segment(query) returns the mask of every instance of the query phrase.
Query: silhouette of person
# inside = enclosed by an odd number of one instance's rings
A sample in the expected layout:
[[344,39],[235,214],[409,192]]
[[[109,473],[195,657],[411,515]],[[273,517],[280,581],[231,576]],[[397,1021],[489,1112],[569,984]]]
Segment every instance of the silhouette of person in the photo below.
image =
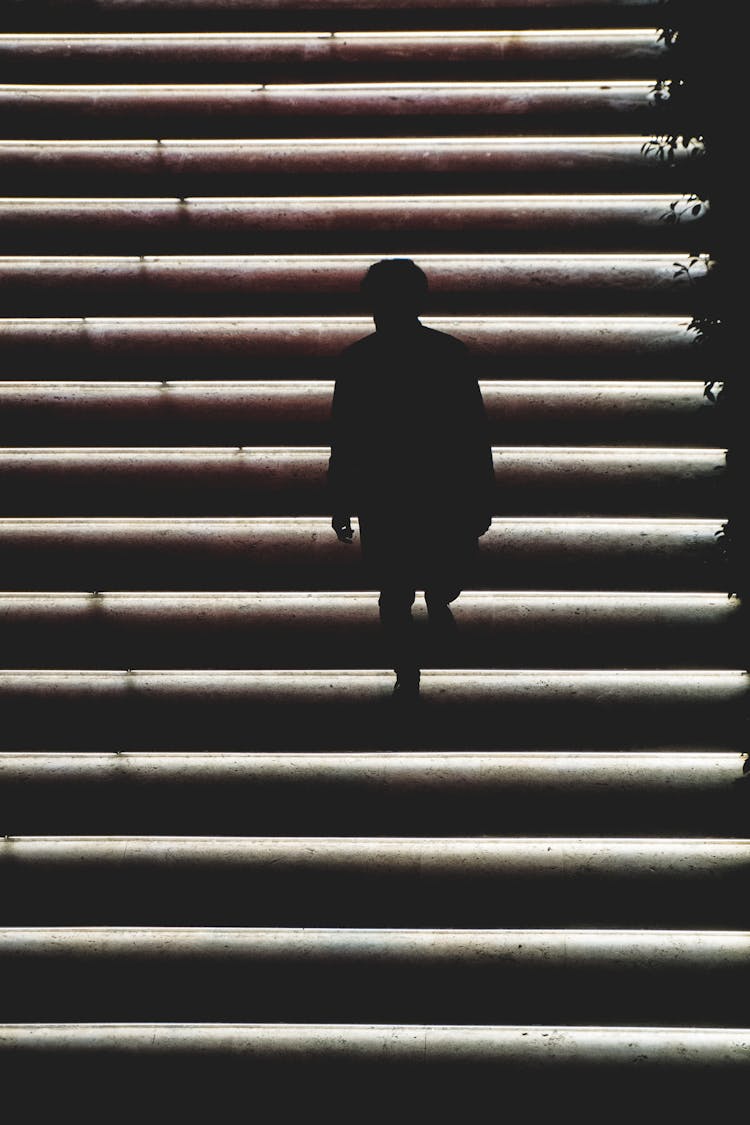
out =
[[396,674],[394,693],[404,699],[418,698],[420,670],[411,614],[417,588],[424,590],[432,638],[431,649],[447,654],[456,625],[448,605],[458,597],[477,548],[477,539],[490,527],[494,478],[487,422],[480,391],[465,345],[453,336],[423,326],[418,318],[426,302],[428,284],[425,274],[411,259],[387,259],[371,265],[360,286],[373,315],[376,331],[345,349],[339,358],[333,401],[328,486],[333,529],[341,543],[352,543],[351,515],[358,515],[364,563],[379,590],[380,620]]

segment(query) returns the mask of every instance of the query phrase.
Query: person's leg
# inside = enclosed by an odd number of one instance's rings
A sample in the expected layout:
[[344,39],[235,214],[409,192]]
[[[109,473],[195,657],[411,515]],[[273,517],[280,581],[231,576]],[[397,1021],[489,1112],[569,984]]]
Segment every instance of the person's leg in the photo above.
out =
[[425,560],[425,600],[427,608],[430,633],[430,649],[438,662],[444,666],[456,663],[459,657],[457,624],[449,605],[460,596],[463,583],[468,574],[470,557],[473,544],[461,537],[443,536],[436,537]]
[[430,637],[430,650],[434,655],[438,663],[445,666],[455,662],[457,655],[456,643],[457,639],[457,625],[449,604],[457,599],[461,591],[454,586],[440,585],[432,585],[425,590],[425,600],[427,608]]
[[440,527],[425,535],[421,547],[422,555],[420,571],[424,581],[425,599],[430,619],[436,624],[453,618],[448,606],[459,597],[467,572],[471,542],[447,529]]
[[400,581],[392,577],[382,588],[378,602],[381,622],[388,650],[397,678],[397,687],[400,692],[418,689],[420,674],[413,620],[411,610],[415,597],[415,589],[409,585],[408,579]]
[[429,613],[439,613],[443,610],[448,610],[448,606],[459,597],[462,591],[456,583],[451,584],[444,581],[440,582],[431,581],[425,590],[425,600]]

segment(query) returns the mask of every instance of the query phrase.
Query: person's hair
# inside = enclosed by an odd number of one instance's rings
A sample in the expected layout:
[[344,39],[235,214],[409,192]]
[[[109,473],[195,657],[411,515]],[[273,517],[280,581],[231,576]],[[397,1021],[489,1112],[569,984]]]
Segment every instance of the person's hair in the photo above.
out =
[[383,296],[392,297],[421,309],[428,291],[428,282],[424,271],[410,259],[404,258],[383,259],[370,266],[361,283],[361,292],[372,302]]

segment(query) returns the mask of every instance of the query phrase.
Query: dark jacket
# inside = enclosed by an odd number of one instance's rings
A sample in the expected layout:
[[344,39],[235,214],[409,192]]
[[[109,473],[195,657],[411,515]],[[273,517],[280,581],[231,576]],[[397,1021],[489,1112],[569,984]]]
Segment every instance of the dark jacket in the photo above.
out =
[[494,478],[487,422],[478,382],[472,372],[469,351],[458,339],[415,322],[415,327],[398,335],[376,332],[347,347],[339,359],[333,403],[331,453],[328,475],[331,513],[335,515],[374,517],[379,523],[412,518],[425,527],[437,520],[446,531],[476,537],[485,529],[492,513]]

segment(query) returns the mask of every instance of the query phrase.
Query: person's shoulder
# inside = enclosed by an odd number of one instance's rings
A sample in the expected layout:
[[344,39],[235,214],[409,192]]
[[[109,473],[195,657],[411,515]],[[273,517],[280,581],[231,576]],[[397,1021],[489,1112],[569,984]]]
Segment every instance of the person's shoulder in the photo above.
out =
[[423,330],[428,334],[427,338],[434,347],[439,348],[447,352],[453,352],[457,354],[466,353],[468,350],[465,343],[453,335],[423,325]]
[[340,353],[340,358],[345,360],[351,358],[356,358],[372,350],[376,343],[376,334],[374,332],[353,342],[344,348]]
[[334,361],[334,371],[337,384],[342,384],[358,383],[363,369],[368,367],[368,356],[372,354],[375,337],[375,332],[351,343],[338,353]]

